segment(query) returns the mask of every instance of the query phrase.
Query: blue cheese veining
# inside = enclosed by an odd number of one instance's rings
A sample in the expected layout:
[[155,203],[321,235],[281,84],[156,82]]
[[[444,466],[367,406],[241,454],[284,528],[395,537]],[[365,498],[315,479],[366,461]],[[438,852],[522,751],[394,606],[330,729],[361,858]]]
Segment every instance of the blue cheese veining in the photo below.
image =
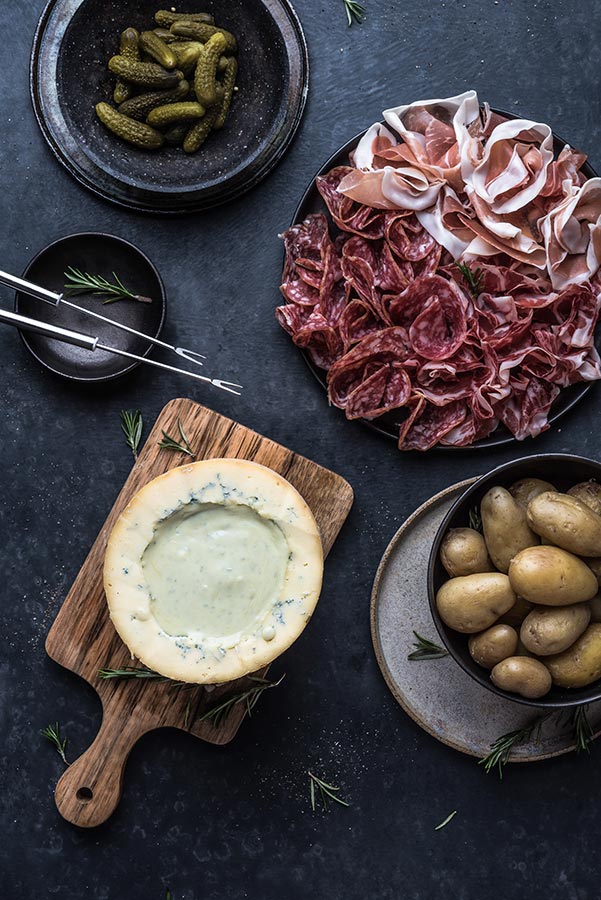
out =
[[245,460],[219,459],[199,462],[172,470],[149,483],[135,496],[116,523],[109,539],[105,561],[105,587],[110,613],[116,629],[133,654],[145,664],[170,678],[201,683],[228,681],[254,671],[274,659],[295,640],[308,622],[319,596],[323,566],[321,543],[313,516],[301,496],[288,482],[271,470]]

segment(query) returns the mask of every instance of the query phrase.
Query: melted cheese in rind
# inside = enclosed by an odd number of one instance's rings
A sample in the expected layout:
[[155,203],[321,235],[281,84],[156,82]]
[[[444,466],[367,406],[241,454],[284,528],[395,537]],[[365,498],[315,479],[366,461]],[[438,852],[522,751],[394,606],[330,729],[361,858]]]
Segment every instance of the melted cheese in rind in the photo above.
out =
[[[138,492],[116,522],[109,539],[105,558],[104,583],[111,618],[119,635],[130,650],[143,664],[169,678],[195,683],[218,683],[230,681],[257,670],[279,656],[300,634],[308,622],[318,600],[323,572],[322,546],[316,523],[305,501],[289,483],[270,469],[245,460],[213,459],[176,468],[153,480]],[[142,562],[144,552],[153,539],[157,523],[191,504],[218,504],[224,506],[246,506],[281,530],[290,550],[280,595],[265,610],[260,610],[250,631],[226,640],[224,635],[189,632],[178,636],[168,634],[154,618],[152,601]]]

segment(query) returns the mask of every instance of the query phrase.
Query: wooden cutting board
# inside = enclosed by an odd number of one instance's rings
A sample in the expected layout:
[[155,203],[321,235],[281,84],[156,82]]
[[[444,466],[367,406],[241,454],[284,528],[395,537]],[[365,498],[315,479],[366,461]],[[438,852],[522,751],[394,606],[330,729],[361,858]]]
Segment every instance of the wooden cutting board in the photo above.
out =
[[171,684],[138,679],[104,680],[97,677],[100,668],[122,668],[133,664],[130,656],[109,619],[102,579],[103,560],[108,536],[116,519],[135,493],[147,482],[170,469],[191,461],[185,454],[158,448],[163,431],[176,436],[178,416],[198,459],[229,457],[253,460],[277,471],[295,486],[311,508],[321,532],[324,554],[329,552],[353,504],[353,491],[349,484],[338,475],[239,424],[187,399],[174,399],[161,412],[131,472],[78,575],[46,639],[46,651],[53,660],[84,678],[99,694],[103,709],[102,725],[91,747],[69,766],[58,783],[55,796],[60,815],[77,826],[92,827],[101,824],[113,813],[120,799],[126,760],[136,741],[146,732],[162,727],[176,727],[214,744],[224,744],[233,739],[247,711],[243,703],[236,704],[225,721],[216,728],[209,720],[197,721],[203,712],[214,707],[223,698],[249,685],[246,679],[207,691],[204,687],[180,688]]

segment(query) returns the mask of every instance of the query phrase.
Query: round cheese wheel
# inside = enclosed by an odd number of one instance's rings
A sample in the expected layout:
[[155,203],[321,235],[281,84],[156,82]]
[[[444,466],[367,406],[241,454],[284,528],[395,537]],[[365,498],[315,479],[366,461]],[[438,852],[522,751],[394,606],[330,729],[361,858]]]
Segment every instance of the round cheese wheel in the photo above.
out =
[[230,681],[255,671],[274,660],[300,635],[313,613],[321,588],[324,559],[319,532],[311,511],[294,486],[270,469],[244,459],[210,459],[175,468],[150,482],[136,494],[115,523],[109,538],[104,562],[104,584],[110,615],[116,630],[133,655],[146,666],[168,678],[185,682],[214,684]]

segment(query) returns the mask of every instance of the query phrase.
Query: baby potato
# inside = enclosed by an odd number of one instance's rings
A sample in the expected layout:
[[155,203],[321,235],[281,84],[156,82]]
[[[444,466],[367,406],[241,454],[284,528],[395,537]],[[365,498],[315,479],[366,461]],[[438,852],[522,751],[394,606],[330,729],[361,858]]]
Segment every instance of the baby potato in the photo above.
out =
[[436,603],[439,614],[447,626],[462,633],[476,633],[488,628],[515,603],[516,596],[510,586],[509,577],[497,572],[475,574],[453,578],[444,583],[436,595]]
[[592,623],[570,648],[555,656],[549,657],[544,661],[555,685],[566,688],[577,688],[586,686],[601,678],[601,623]]
[[570,495],[575,497],[586,505],[596,514],[601,516],[601,485],[593,479],[577,484],[570,488],[567,492]]
[[468,645],[470,654],[476,663],[485,668],[491,669],[505,658],[515,655],[518,644],[518,635],[514,628],[501,624],[496,624],[484,631],[469,638]]
[[510,486],[509,491],[519,505],[526,509],[530,501],[540,494],[549,491],[556,491],[555,486],[548,482],[537,478],[525,478],[516,482]]
[[512,589],[526,600],[536,605],[549,606],[565,606],[590,600],[598,591],[597,581],[591,569],[579,558],[558,547],[541,546],[524,549],[512,560],[509,570],[509,577]]
[[525,511],[504,487],[493,487],[485,495],[481,503],[481,516],[484,535],[490,558],[497,569],[503,573],[507,573],[511,559],[521,550],[539,544],[540,540],[527,524]]
[[560,653],[570,647],[585,630],[591,620],[591,609],[589,603],[582,603],[564,607],[536,607],[525,619],[520,630],[520,638],[522,643],[527,650],[538,656],[548,656]]
[[499,619],[499,623],[508,625],[514,628],[518,628],[526,617],[533,609],[533,605],[520,596],[516,596],[516,601],[512,608]]
[[449,575],[455,577],[493,571],[493,567],[491,563],[483,536],[473,528],[452,528],[447,532],[441,546],[440,556],[443,565]]
[[512,656],[498,663],[491,672],[491,679],[496,686],[509,692],[518,694],[528,699],[537,699],[548,693],[552,685],[551,675],[543,663],[535,659],[522,656]]
[[538,535],[548,540],[554,545],[579,556],[592,557],[601,557],[601,517],[592,511],[592,509],[576,497],[556,492],[546,492],[534,498],[530,503],[527,510],[527,519],[530,526]]
[[587,558],[586,561],[587,566],[592,570],[596,577],[599,585],[601,588],[601,557],[599,558]]

